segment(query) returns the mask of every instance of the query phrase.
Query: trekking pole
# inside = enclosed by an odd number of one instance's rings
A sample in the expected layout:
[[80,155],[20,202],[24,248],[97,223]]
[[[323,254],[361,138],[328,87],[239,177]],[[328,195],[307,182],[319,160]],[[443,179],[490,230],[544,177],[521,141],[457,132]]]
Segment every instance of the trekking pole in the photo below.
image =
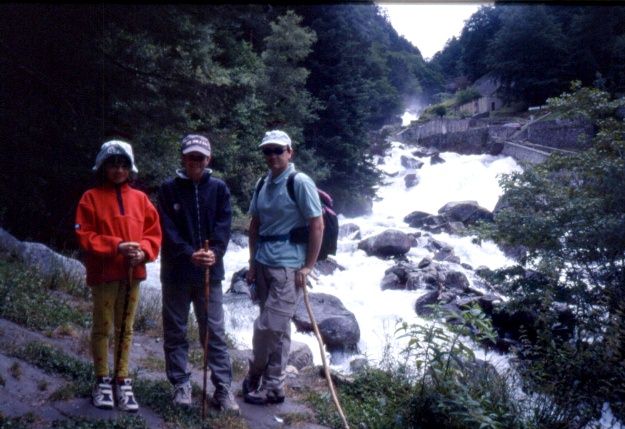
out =
[[[205,309],[205,315],[206,319],[205,324],[205,334],[203,346],[204,355],[203,366],[203,382],[202,405],[202,420],[205,420],[206,410],[207,367],[208,363],[208,339],[209,335],[208,318],[209,299],[210,289],[210,269],[206,267],[204,278],[204,287]],[[209,251],[209,240],[206,240],[204,244],[204,251]]]
[[325,372],[326,379],[328,383],[332,398],[335,404],[342,421],[345,429],[350,429],[349,425],[342,409],[330,375],[330,370],[326,360],[323,341],[313,314],[308,295],[307,286],[304,284],[304,301],[316,336],[319,344],[321,356]]

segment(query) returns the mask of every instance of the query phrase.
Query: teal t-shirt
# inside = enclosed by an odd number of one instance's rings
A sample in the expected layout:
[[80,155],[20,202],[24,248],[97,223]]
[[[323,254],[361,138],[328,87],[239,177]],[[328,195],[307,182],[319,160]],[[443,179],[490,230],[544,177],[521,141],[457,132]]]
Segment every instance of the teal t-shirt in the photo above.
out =
[[[290,163],[286,170],[274,179],[270,171],[258,195],[254,192],[248,213],[253,216],[257,216],[260,220],[259,235],[265,236],[280,235],[287,235],[292,228],[308,225],[308,219],[321,216],[322,212],[321,204],[315,184],[311,178],[305,174],[300,172],[294,177],[294,194],[297,204],[288,196],[287,179],[291,172],[295,171],[295,165]],[[306,244],[293,244],[286,240],[262,242],[258,239],[255,260],[268,266],[298,268],[304,265],[306,256]]]

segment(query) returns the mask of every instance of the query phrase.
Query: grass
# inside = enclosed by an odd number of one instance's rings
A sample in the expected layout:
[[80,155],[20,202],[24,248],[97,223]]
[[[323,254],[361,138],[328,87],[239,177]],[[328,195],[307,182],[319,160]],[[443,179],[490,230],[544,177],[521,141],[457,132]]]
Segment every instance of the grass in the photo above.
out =
[[14,356],[26,361],[48,373],[60,375],[71,382],[52,393],[51,398],[58,400],[63,399],[67,399],[78,396],[84,397],[89,395],[94,378],[93,368],[91,363],[76,358],[56,349],[49,345],[39,342],[32,342],[12,352]]
[[166,368],[166,364],[164,359],[152,356],[148,356],[139,360],[138,365],[140,368],[145,369],[149,371],[156,372],[160,372],[164,373]]
[[20,263],[12,261],[0,260],[0,317],[7,319],[30,329],[45,330],[53,330],[62,325],[73,324],[84,328],[90,324],[90,315],[80,311],[71,306],[64,297],[54,289],[58,286],[50,281],[46,281],[39,276],[37,272]]
[[[171,401],[171,384],[165,380],[156,380],[135,379],[134,390],[142,405],[150,408],[164,419],[169,426],[183,429],[188,428],[207,428],[242,429],[247,428],[247,423],[242,417],[225,415],[212,410],[205,421],[201,421],[201,410],[199,404],[187,408],[174,406]],[[64,400],[76,397],[85,397],[89,396],[94,377],[91,363],[77,359],[46,344],[39,342],[32,342],[14,351],[13,355],[38,367],[48,373],[60,375],[67,379],[68,383],[50,395],[52,400]],[[120,419],[113,421],[94,422],[87,420],[74,420],[59,422],[57,428],[142,428],[147,427],[145,421],[138,419]],[[201,389],[194,385],[194,394],[197,399],[201,396]],[[9,424],[18,424],[14,422],[0,427],[29,427],[24,425],[10,426]]]
[[141,286],[140,298],[134,321],[134,329],[139,332],[154,333],[157,335],[162,335],[163,330],[162,323],[162,306],[161,301],[162,299],[160,291],[152,288]]
[[134,390],[138,398],[140,398],[142,404],[149,407],[159,414],[165,421],[173,427],[180,428],[212,428],[235,429],[248,429],[246,421],[241,417],[219,413],[209,407],[206,420],[202,421],[201,414],[201,405],[198,398],[201,397],[201,390],[197,385],[193,384],[193,394],[196,400],[192,406],[186,407],[174,406],[171,400],[171,384],[165,380],[153,381],[155,380],[137,380]]

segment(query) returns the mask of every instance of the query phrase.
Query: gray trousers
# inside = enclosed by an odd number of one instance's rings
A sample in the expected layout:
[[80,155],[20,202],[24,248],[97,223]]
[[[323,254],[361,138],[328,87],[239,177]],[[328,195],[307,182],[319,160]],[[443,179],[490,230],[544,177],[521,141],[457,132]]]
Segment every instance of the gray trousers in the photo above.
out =
[[217,390],[226,390],[230,388],[232,377],[231,363],[226,342],[223,307],[222,300],[223,296],[221,282],[210,283],[208,314],[207,318],[203,285],[175,284],[162,284],[162,309],[164,336],[164,348],[167,376],[170,382],[175,385],[189,380],[190,373],[187,369],[189,343],[187,339],[187,325],[190,308],[192,302],[199,328],[200,342],[203,348],[207,325],[209,334],[208,343],[208,366],[211,372],[211,381]]
[[301,295],[302,291],[296,288],[294,280],[296,268],[269,267],[256,262],[256,289],[260,304],[260,315],[254,322],[253,343],[253,358],[250,364],[248,378],[253,385],[258,385],[262,377],[264,387],[270,390],[284,388],[285,370],[290,350],[291,338],[290,322],[295,312],[297,302]]

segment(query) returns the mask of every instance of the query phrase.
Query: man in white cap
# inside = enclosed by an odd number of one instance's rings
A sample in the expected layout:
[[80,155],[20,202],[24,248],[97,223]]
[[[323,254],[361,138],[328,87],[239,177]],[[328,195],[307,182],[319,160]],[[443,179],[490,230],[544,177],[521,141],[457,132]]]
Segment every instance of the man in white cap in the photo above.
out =
[[[254,323],[253,346],[253,358],[250,362],[249,370],[243,385],[244,401],[254,404],[279,403],[285,400],[284,382],[286,365],[290,348],[290,323],[308,276],[314,266],[321,246],[323,231],[322,207],[315,184],[309,176],[295,170],[295,166],[290,161],[293,155],[292,141],[283,130],[267,131],[259,147],[269,168],[267,176],[259,180],[251,202],[249,212],[251,219],[249,230],[250,263],[247,278],[248,283],[255,282],[261,313]],[[292,182],[292,197],[287,185]]]
[[[226,341],[222,300],[222,282],[225,276],[223,259],[230,237],[231,220],[230,191],[223,181],[211,176],[212,171],[207,168],[211,159],[211,148],[209,140],[203,135],[191,134],[184,137],[181,142],[182,169],[178,169],[176,177],[166,182],[160,187],[158,206],[163,232],[163,245],[161,255],[162,309],[163,314],[164,346],[167,377],[174,386],[173,402],[178,405],[192,405],[192,391],[187,368],[188,360],[187,320],[192,302],[200,332],[200,341],[203,346],[208,329],[208,365],[215,390],[212,399],[214,405],[224,411],[239,413],[239,407],[230,391],[232,379],[232,371]],[[206,268],[210,270],[210,291],[208,307],[204,295],[204,276]],[[209,240],[210,250],[203,249],[204,241]]]

